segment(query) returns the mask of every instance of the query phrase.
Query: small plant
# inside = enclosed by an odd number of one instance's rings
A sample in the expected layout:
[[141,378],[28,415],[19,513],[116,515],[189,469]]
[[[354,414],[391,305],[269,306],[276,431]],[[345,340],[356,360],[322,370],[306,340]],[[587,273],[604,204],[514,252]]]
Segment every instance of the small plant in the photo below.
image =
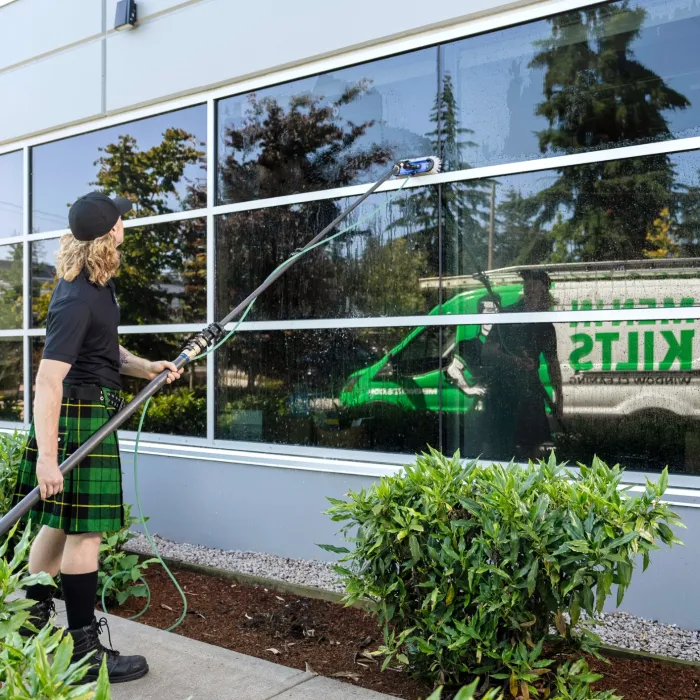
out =
[[134,524],[141,523],[141,519],[131,516],[131,505],[125,504],[125,525],[119,532],[106,535],[104,540],[100,547],[101,559],[98,583],[98,598],[101,599],[104,593],[105,602],[122,606],[130,597],[148,597],[148,590],[145,584],[140,582],[148,565],[158,561],[155,557],[139,563],[139,555],[124,552],[124,546],[136,536],[130,529]]
[[[476,696],[478,681],[474,681],[471,685],[463,687],[454,697],[453,700],[476,700]],[[480,696],[480,700],[503,700],[503,695],[496,690],[493,689],[486,692],[486,694]],[[439,687],[427,700],[441,700],[443,688]]]
[[6,514],[11,508],[13,495],[15,491],[18,470],[26,442],[26,435],[18,431],[11,433],[0,433],[0,514]]
[[384,644],[376,653],[385,657],[385,667],[396,660],[418,675],[439,684],[457,685],[475,679],[499,681],[508,697],[561,698],[565,700],[609,699],[614,696],[589,691],[592,675],[581,665],[562,665],[572,654],[595,651],[596,637],[578,627],[582,610],[592,617],[601,612],[615,585],[619,605],[628,587],[639,554],[647,568],[652,550],[679,542],[671,528],[682,523],[661,499],[669,482],[666,471],[638,497],[628,497],[621,485],[622,471],[597,460],[575,475],[553,460],[527,466],[464,464],[456,454],[451,460],[433,450],[399,473],[343,500],[331,499],[330,517],[344,524],[342,531],[355,550],[330,546],[324,548],[346,555],[336,569],[345,581],[349,605],[364,596],[376,600],[380,622],[384,629]]
[[[35,583],[50,584],[52,579],[47,574],[27,575],[26,562],[32,535],[31,527],[27,526],[14,549],[13,557],[8,560],[7,554],[10,542],[15,538],[17,529],[17,524],[0,547],[0,697],[16,700],[111,700],[106,662],[102,665],[97,683],[80,684],[90,666],[88,657],[72,664],[73,639],[61,629],[53,629],[49,624],[41,630],[36,629],[29,620],[28,608],[32,605],[32,601],[16,597],[16,593],[24,587]],[[22,626],[28,626],[38,633],[33,638],[25,639],[18,633]]]

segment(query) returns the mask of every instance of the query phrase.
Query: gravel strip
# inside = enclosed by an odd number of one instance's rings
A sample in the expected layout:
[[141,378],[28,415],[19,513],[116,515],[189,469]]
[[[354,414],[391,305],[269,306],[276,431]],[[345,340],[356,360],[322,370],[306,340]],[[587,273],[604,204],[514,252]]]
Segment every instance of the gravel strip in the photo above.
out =
[[[345,589],[329,563],[318,561],[286,558],[271,554],[251,552],[227,551],[190,544],[177,543],[155,535],[153,538],[161,556],[195,564],[210,566],[220,569],[260,576],[296,584],[342,593]],[[140,534],[127,544],[126,550],[152,556],[152,550],[145,536]]]
[[[198,545],[176,543],[155,535],[154,539],[161,555],[165,557],[226,570],[235,571],[336,592],[343,592],[343,586],[329,563],[318,561],[286,558],[264,553],[219,550]],[[646,620],[623,612],[617,612],[602,615],[592,629],[606,644],[700,663],[700,631],[685,630],[673,625],[665,625],[655,621]],[[144,535],[140,534],[128,543],[127,548],[134,552],[151,555],[151,549]]]
[[700,662],[700,631],[686,630],[674,625],[668,625],[634,616],[623,612],[602,614],[598,623],[590,629],[605,643],[614,646],[696,662]]

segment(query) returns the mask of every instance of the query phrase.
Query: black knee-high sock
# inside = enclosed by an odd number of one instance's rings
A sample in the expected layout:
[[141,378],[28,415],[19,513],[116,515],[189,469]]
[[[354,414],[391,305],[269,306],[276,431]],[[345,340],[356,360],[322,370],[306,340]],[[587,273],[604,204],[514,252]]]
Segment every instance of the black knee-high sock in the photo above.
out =
[[88,626],[94,618],[98,584],[98,571],[82,574],[69,574],[61,573],[61,581],[68,621],[68,629],[77,629]]
[[34,584],[25,587],[26,598],[38,602],[43,602],[53,597],[54,594],[57,590],[55,586],[48,584]]

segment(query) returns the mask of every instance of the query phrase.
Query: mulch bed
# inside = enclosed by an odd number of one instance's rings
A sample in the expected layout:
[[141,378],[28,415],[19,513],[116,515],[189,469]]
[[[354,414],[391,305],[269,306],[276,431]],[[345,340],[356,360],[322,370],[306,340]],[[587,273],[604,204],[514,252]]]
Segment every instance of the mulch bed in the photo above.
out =
[[[379,665],[367,654],[381,642],[381,633],[373,616],[361,610],[322,601],[297,597],[258,587],[251,587],[229,580],[174,568],[176,577],[188,596],[190,612],[174,633],[301,670],[309,668],[319,674],[408,700],[424,699],[431,693],[430,687],[394,670],[380,671]],[[614,689],[627,700],[700,700],[700,670],[656,662],[612,658],[610,666],[592,659],[591,666],[606,677],[597,685],[599,689]],[[163,630],[175,623],[181,613],[182,602],[166,573],[158,566],[152,566],[145,575],[152,592],[151,607],[138,621]],[[131,599],[121,609],[109,610],[114,614],[127,618],[139,612],[145,603],[145,599]]]

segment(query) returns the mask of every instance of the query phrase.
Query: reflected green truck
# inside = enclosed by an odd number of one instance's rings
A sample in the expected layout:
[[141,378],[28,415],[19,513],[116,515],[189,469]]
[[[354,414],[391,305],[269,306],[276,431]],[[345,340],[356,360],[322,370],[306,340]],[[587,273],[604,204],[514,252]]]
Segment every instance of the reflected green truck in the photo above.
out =
[[[558,360],[561,368],[563,388],[563,423],[569,426],[590,421],[664,414],[691,420],[700,419],[700,393],[697,389],[700,350],[693,317],[669,320],[573,321],[555,323]],[[443,303],[441,315],[499,313],[493,294],[500,298],[501,314],[522,297],[523,286],[518,276],[522,270],[546,270],[552,281],[553,311],[588,311],[592,310],[690,308],[700,302],[700,259],[539,266],[486,272],[491,292],[473,278],[447,278],[447,290],[468,287]],[[338,403],[360,416],[363,409],[391,408],[405,412],[443,412],[465,418],[483,410],[486,387],[470,359],[469,344],[483,343],[496,326],[489,323],[445,327],[441,346],[439,326],[425,326],[414,329],[378,362],[351,375],[341,393]],[[539,378],[549,398],[547,410],[550,417],[554,394],[545,357],[540,357]],[[429,315],[439,315],[437,307]]]

